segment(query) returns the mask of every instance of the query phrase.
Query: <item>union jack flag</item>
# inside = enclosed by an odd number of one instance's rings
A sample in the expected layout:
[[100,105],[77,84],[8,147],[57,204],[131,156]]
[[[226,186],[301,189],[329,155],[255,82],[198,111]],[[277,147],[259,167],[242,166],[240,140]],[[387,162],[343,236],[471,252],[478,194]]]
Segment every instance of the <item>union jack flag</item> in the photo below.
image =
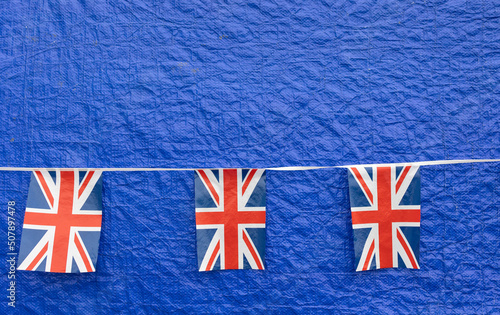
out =
[[413,165],[393,166],[365,167],[351,167],[348,172],[351,209],[354,239],[355,259],[355,267],[357,271],[386,268],[406,268],[419,269],[418,259],[419,255],[420,221],[420,175],[418,166]]
[[19,257],[19,270],[28,270],[63,273],[94,272],[96,265],[101,226],[102,210],[102,172],[97,170],[75,170],[57,170],[53,171],[37,170],[32,173],[25,214]]
[[265,239],[265,207],[266,201],[265,170],[257,169],[224,169],[212,170],[207,169],[195,171],[195,196],[197,240],[198,266],[200,271],[232,269],[264,269]]

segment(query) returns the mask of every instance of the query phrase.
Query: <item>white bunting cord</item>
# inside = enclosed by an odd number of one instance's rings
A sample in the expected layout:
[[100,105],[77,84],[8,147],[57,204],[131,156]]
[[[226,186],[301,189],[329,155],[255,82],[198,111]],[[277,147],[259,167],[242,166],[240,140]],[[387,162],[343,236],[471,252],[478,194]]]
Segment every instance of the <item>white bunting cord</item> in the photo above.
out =
[[[355,164],[349,165],[327,166],[294,166],[278,167],[258,168],[262,169],[280,171],[297,171],[312,170],[338,168],[347,168],[355,166],[372,166],[372,167],[388,165],[394,165],[399,166],[411,164],[421,166],[457,164],[479,163],[500,162],[500,159],[467,159],[463,160],[447,160],[427,161],[415,162],[393,163],[371,164]],[[0,171],[32,171],[42,169],[49,170],[79,169],[84,170],[88,169],[93,170],[99,170],[108,172],[131,171],[194,171],[200,169],[216,169],[211,167],[189,168],[47,168],[39,167],[41,168],[29,167],[0,167]]]

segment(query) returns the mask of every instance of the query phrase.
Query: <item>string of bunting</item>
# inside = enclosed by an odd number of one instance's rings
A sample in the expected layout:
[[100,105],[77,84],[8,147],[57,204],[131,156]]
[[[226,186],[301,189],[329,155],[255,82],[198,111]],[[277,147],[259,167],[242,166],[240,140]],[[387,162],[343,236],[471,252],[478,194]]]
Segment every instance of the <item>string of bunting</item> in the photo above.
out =
[[0,167],[0,171],[32,171],[26,207],[18,263],[18,270],[70,273],[94,272],[97,260],[102,218],[102,173],[114,171],[194,171],[197,255],[199,271],[234,269],[265,269],[266,217],[266,170],[281,171],[298,171],[341,168],[348,169],[349,192],[354,242],[355,270],[360,271],[387,268],[404,268],[419,269],[420,211],[420,166],[473,163],[500,162],[500,159],[470,159],[466,160],[443,160],[406,163],[368,164],[332,166],[294,166],[253,169],[239,168],[197,169],[191,168],[56,168]]

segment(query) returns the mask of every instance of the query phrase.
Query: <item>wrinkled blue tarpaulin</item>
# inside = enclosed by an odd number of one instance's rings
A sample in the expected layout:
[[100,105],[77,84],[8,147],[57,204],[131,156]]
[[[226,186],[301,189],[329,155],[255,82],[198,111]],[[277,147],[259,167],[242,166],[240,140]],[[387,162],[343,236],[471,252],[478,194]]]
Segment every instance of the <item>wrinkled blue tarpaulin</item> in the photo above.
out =
[[[336,1],[332,4],[308,1],[243,1],[231,2],[181,1],[142,1],[118,2],[32,0],[2,2],[0,16],[0,166],[87,167],[252,167],[367,163],[500,157],[499,73],[500,61],[500,4],[496,1]],[[422,167],[421,270],[387,270],[355,274],[346,171],[341,169],[298,172],[268,172],[266,271],[232,271],[199,273],[196,268],[193,172],[104,173],[104,216],[97,274],[72,275],[17,272],[17,312],[103,313],[191,312],[203,313],[268,311],[277,313],[330,312],[477,313],[500,312],[500,163],[487,164]],[[7,201],[16,200],[17,236],[19,240],[30,173],[0,172],[0,311],[7,309]]]

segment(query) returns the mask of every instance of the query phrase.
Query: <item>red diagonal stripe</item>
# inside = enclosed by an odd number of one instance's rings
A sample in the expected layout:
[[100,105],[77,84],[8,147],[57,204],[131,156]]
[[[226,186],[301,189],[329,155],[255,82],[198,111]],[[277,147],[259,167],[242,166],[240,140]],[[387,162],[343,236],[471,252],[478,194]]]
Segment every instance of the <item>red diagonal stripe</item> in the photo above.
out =
[[220,248],[220,240],[219,240],[216,245],[213,251],[208,263],[205,271],[208,271],[212,269],[215,262],[215,260],[219,252]]
[[250,183],[254,176],[257,171],[257,169],[253,169],[251,170],[250,170],[242,187],[242,194],[244,194]]
[[[215,199],[217,205],[219,205],[219,196],[216,191],[212,184],[207,175],[206,175],[204,170],[198,170],[198,172],[200,175],[202,179],[208,187],[212,194]],[[218,175],[221,176],[221,175],[222,174]]]
[[91,263],[88,258],[83,247],[83,246],[80,241],[80,237],[79,237],[78,233],[75,233],[75,237],[74,238],[77,249],[85,265],[86,269],[86,271],[92,271],[92,267]]
[[371,244],[368,252],[366,258],[364,265],[362,269],[364,271],[368,270],[369,266],[370,266],[370,262],[375,248],[375,240],[373,240]]
[[407,256],[410,260],[411,264],[414,269],[417,269],[418,267],[416,262],[414,258],[411,250],[408,246],[405,240],[398,229],[397,230],[397,237],[403,248],[404,249]]
[[357,168],[351,168],[351,170],[354,174],[360,183],[369,199],[372,204],[373,204],[373,195],[371,191],[369,190],[368,185],[367,185],[359,171],[358,172]]
[[255,250],[247,235],[247,232],[243,230],[243,239],[253,258],[257,265],[258,269],[262,270],[263,268],[263,267],[260,261],[259,256]]
[[51,206],[52,207],[54,207],[54,198],[44,178],[43,174],[39,171],[35,171],[36,176],[38,177],[39,181],[42,186],[42,188],[46,195]]
[[411,166],[406,166],[403,170],[396,184],[396,193],[397,193],[405,178],[411,168]]
[[33,270],[38,263],[42,258],[44,256],[48,249],[48,241],[46,244],[39,253],[34,259],[30,265],[25,269],[27,270]]
[[78,197],[80,198],[83,192],[86,188],[88,184],[92,178],[95,172],[96,171],[89,171],[87,174],[87,175],[84,180],[84,181],[80,187],[78,193]]

